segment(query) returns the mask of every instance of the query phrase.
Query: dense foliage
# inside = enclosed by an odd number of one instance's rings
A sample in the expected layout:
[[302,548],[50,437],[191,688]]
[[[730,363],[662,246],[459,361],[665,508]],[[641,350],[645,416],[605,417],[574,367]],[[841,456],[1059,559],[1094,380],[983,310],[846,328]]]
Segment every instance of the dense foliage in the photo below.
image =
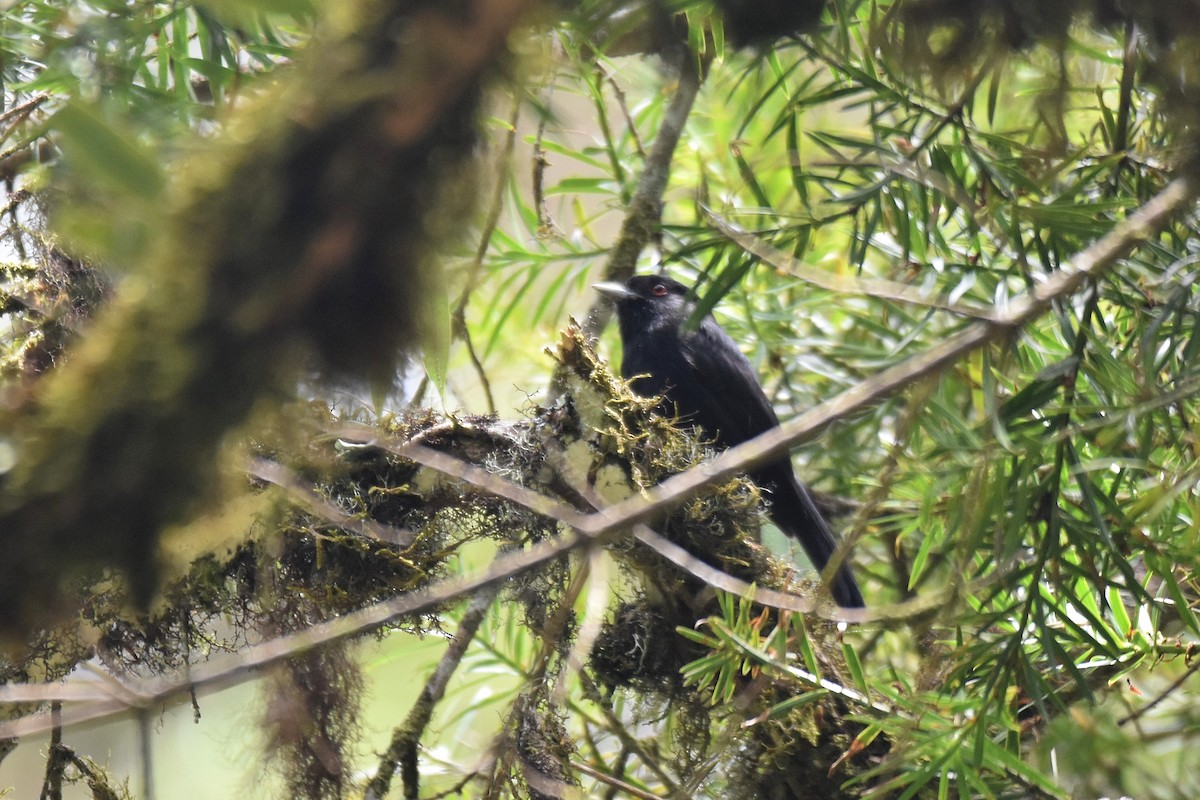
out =
[[[528,3],[255,2],[22,2],[0,10],[0,179],[6,180],[0,456],[0,643],[4,644],[0,777],[19,732],[52,731],[43,789],[52,798],[76,778],[96,797],[143,796],[70,746],[72,722],[154,704],[270,665],[260,726],[289,796],[650,797],[1195,797],[1200,780],[1194,761],[1197,521],[1200,306],[1195,279],[1196,25],[1186,3],[1022,2],[810,2]],[[606,310],[588,284],[660,268],[690,285],[749,355],[791,433],[799,470],[841,530],[870,608],[859,616],[820,606],[770,530],[759,547],[760,493],[742,478],[650,488],[711,455],[629,395],[595,354],[618,357]],[[382,693],[345,639],[370,632],[423,683],[379,757],[363,757],[360,704]],[[129,691],[91,705],[39,686],[87,665],[119,676]],[[455,735],[464,728],[488,729],[485,754]],[[594,511],[610,504],[631,515],[610,529]]]

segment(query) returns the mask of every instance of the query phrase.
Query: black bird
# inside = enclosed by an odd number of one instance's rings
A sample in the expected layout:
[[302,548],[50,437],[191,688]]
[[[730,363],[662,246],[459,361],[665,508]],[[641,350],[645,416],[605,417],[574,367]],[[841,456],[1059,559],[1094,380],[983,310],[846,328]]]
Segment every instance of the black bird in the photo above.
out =
[[[736,446],[780,424],[749,362],[726,332],[707,314],[694,331],[684,329],[696,306],[685,285],[664,276],[643,275],[630,278],[626,283],[598,283],[593,287],[615,303],[624,351],[622,373],[637,394],[647,397],[663,396],[669,407],[665,410],[698,429],[701,435],[721,449]],[[838,544],[834,534],[795,475],[789,458],[785,457],[758,468],[750,477],[770,494],[769,514],[780,529],[801,543],[817,570],[823,570]],[[849,566],[843,563],[830,585],[833,599],[842,607],[863,607],[863,599]]]

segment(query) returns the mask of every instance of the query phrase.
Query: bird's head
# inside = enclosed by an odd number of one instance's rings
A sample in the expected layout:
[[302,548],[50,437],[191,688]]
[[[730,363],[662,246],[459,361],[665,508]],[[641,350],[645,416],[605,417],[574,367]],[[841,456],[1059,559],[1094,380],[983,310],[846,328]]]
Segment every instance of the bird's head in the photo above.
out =
[[616,305],[619,320],[623,329],[630,324],[655,328],[660,324],[681,325],[691,314],[693,303],[691,293],[685,285],[666,276],[654,275],[641,275],[632,277],[624,283],[608,282],[594,284],[593,288]]

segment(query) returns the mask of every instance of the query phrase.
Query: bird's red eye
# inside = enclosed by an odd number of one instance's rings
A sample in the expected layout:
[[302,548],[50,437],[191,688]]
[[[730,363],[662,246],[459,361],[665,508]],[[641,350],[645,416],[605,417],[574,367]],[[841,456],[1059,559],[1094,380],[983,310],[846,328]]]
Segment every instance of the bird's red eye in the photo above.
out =
[[667,295],[669,290],[665,285],[660,283],[655,285],[652,289],[652,294],[657,297],[662,297]]

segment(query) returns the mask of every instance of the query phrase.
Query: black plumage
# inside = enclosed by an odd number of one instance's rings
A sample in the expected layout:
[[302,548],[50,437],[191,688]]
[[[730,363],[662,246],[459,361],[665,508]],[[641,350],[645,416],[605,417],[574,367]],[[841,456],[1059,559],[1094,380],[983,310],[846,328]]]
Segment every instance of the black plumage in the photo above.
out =
[[[685,285],[664,276],[635,276],[623,284],[602,282],[594,287],[615,303],[624,350],[622,374],[640,396],[662,396],[670,406],[665,410],[698,429],[702,436],[721,449],[738,445],[780,424],[749,361],[710,315],[704,316],[696,330],[684,329],[696,306]],[[749,476],[770,495],[770,517],[783,532],[800,542],[818,570],[823,570],[837,546],[837,539],[792,470],[791,460],[785,457],[758,468]],[[849,567],[844,563],[834,577],[830,589],[835,602],[844,607],[863,607],[863,599]]]

